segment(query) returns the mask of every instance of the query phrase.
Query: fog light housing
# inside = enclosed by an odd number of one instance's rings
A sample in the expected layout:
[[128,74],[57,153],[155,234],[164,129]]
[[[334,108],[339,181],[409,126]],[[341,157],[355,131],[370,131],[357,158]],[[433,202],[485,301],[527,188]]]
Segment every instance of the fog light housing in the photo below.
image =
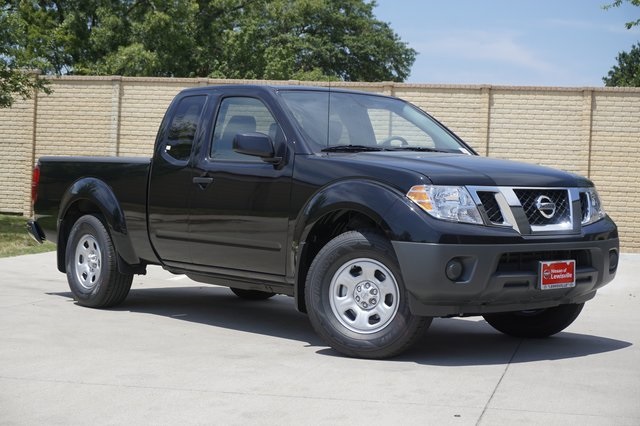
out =
[[460,279],[464,271],[464,267],[460,259],[454,258],[447,263],[445,267],[445,273],[448,279],[452,281],[456,281]]
[[614,249],[609,251],[609,272],[612,273],[616,271],[619,261],[619,256],[618,251]]

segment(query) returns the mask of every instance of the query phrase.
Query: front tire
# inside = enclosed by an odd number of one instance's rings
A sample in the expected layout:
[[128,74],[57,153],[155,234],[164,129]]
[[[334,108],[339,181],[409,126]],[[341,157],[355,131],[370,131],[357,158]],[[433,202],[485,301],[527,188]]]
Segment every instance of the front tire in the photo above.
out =
[[495,329],[505,334],[516,337],[535,338],[544,338],[559,333],[573,323],[580,313],[584,306],[584,302],[580,304],[568,304],[546,309],[490,314],[483,315],[484,319]]
[[307,275],[305,298],[311,324],[317,333],[334,349],[347,356],[377,359],[393,357],[408,349],[422,334],[431,322],[431,318],[414,316],[409,310],[408,297],[394,251],[387,239],[375,233],[350,231],[338,236],[325,245],[316,256]]
[[127,296],[131,286],[133,274],[123,274],[119,272],[117,265],[117,255],[111,237],[102,221],[95,215],[86,215],[79,218],[72,228],[68,240],[66,250],[66,273],[70,289],[78,303],[83,306],[98,308],[112,307],[121,303]]

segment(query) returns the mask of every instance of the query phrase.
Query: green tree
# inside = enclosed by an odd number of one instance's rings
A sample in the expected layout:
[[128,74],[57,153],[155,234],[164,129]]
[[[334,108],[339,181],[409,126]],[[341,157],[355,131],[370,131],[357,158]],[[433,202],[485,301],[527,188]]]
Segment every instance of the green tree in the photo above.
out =
[[[614,7],[620,7],[625,2],[627,2],[635,6],[640,6],[640,0],[617,0],[613,2],[602,7],[606,10],[607,10]],[[631,29],[632,27],[640,25],[640,19],[636,19],[636,20],[625,23],[625,25],[627,29]]]
[[[617,62],[609,71],[607,76],[603,77],[603,81],[606,86],[623,86],[640,87],[640,43],[632,46],[630,52],[620,52],[616,58]],[[607,10],[613,7],[620,7],[625,1],[635,6],[640,6],[640,0],[617,0],[612,3],[604,6],[604,9]],[[640,25],[640,19],[625,23],[626,28],[629,29]]]
[[26,99],[30,98],[37,89],[49,91],[45,81],[38,79],[36,72],[26,69],[16,62],[12,56],[13,50],[15,47],[15,29],[14,24],[10,18],[9,9],[6,5],[0,8],[0,108],[10,107],[18,98]]
[[621,86],[640,87],[640,43],[632,46],[630,52],[620,52],[616,58],[617,64],[612,67],[607,76],[603,78],[605,85],[612,87]]
[[349,81],[402,81],[408,77],[416,52],[403,43],[388,25],[376,19],[373,13],[374,3],[366,3],[361,0],[277,0],[253,4],[252,8],[246,9],[238,25],[222,32],[222,60],[214,63],[213,74],[229,77],[278,79],[323,77]]
[[14,46],[7,57],[15,58],[15,62],[51,74],[82,74],[185,77],[204,76],[235,78],[402,81],[408,76],[416,54],[387,24],[376,19],[373,13],[375,2],[367,3],[363,0],[41,0],[8,0],[4,10],[16,29]]

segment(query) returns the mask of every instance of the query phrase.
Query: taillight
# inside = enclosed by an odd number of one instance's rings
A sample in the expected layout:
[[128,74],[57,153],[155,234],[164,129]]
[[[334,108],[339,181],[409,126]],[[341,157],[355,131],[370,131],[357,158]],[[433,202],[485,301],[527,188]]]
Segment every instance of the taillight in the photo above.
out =
[[33,170],[31,188],[31,195],[32,203],[35,204],[37,197],[38,188],[40,177],[40,166],[38,163],[34,168]]

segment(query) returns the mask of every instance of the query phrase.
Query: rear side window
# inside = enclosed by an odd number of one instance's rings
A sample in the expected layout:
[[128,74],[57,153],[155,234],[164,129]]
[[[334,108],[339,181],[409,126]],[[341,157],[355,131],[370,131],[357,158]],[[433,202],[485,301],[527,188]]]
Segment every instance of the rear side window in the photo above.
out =
[[164,150],[167,156],[176,160],[183,161],[187,161],[190,157],[192,147],[206,100],[205,95],[186,97],[180,100],[168,128]]

